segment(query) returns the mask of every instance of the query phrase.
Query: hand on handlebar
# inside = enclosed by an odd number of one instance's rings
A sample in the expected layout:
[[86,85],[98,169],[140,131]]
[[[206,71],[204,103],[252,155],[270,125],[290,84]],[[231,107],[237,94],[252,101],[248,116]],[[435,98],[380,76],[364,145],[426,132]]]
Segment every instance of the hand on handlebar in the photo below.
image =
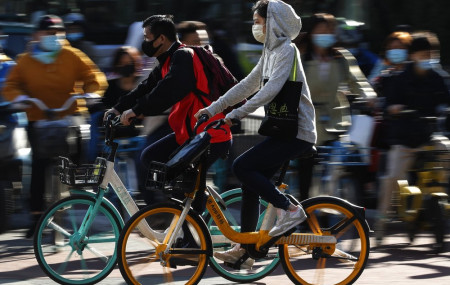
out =
[[392,115],[398,114],[399,113],[403,110],[405,106],[400,104],[396,104],[394,105],[390,105],[387,109],[388,113]]
[[108,110],[104,113],[104,115],[103,120],[106,121],[108,116],[111,114],[115,114],[113,115],[118,116],[120,115],[120,112],[113,108]]
[[229,126],[231,127],[233,124],[232,119],[226,118],[224,118],[224,122]]
[[136,118],[136,115],[132,109],[130,109],[125,111],[124,111],[121,116],[120,121],[123,125],[127,126],[130,125],[133,118]]
[[198,121],[200,117],[205,114],[206,115],[207,115],[209,119],[210,117],[211,119],[212,115],[208,110],[207,112],[206,108],[202,108],[204,109],[200,109],[194,116]]

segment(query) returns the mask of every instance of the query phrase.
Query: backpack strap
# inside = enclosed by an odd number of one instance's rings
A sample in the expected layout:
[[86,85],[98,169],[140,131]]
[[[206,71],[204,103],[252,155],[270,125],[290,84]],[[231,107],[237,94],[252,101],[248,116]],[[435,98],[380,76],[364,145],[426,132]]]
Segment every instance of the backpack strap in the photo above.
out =
[[207,107],[208,106],[205,101],[204,102],[203,96],[206,97],[208,96],[208,94],[204,92],[197,88],[194,88],[193,92],[199,100],[203,105],[205,107]]

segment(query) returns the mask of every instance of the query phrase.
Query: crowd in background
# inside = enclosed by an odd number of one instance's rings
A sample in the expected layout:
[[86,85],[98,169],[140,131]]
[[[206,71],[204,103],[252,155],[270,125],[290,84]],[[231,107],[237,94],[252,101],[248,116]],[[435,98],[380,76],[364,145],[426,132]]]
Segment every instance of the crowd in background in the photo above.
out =
[[[386,218],[395,181],[406,177],[416,150],[426,143],[433,142],[441,149],[447,150],[450,145],[446,136],[432,136],[428,134],[418,134],[421,141],[410,146],[411,139],[402,140],[386,130],[396,124],[388,125],[382,118],[410,108],[418,112],[418,116],[440,116],[439,111],[450,104],[448,76],[439,63],[439,40],[432,31],[415,31],[414,27],[404,26],[392,27],[392,34],[387,34],[380,50],[370,50],[365,43],[364,23],[334,17],[330,14],[318,13],[308,18],[299,37],[294,41],[299,48],[307,81],[315,108],[318,137],[317,146],[331,145],[352,127],[352,115],[359,114],[361,110],[352,110],[351,105],[355,100],[363,100],[371,115],[375,118],[369,145],[384,154],[385,159],[370,161],[375,165],[369,179],[361,182],[362,187],[369,187],[371,181],[380,179],[383,186],[379,187],[378,208],[381,222]],[[103,96],[100,101],[79,112],[91,126],[91,142],[86,159],[94,159],[98,151],[98,130],[104,111],[115,105],[122,96],[135,89],[158,63],[144,55],[142,49],[142,18],[129,26],[126,41],[114,51],[109,63],[92,61],[95,57],[95,44],[85,39],[84,16],[78,12],[61,15],[62,23],[56,17],[49,20],[56,25],[64,45],[78,65],[79,58],[86,70],[85,77],[66,79],[84,83],[80,85],[82,92],[96,92]],[[227,42],[222,30],[209,27],[204,23],[192,20],[177,23],[178,40],[188,45],[211,45],[216,54],[239,81],[245,77],[234,43]],[[27,83],[19,72],[25,57],[10,58],[2,51],[0,55],[1,64],[0,75],[0,87],[3,87],[0,100],[13,100],[26,92],[18,86],[15,90],[11,82],[19,85]],[[143,119],[146,147],[171,132],[166,114]],[[309,197],[312,184],[316,158],[298,161],[299,190],[298,197],[301,201]],[[33,42],[40,42],[44,35],[34,33],[25,53],[48,63],[55,61],[55,55],[41,50]],[[139,189],[145,184],[145,173],[136,155]],[[31,210],[37,219],[44,207],[32,197]],[[327,192],[331,194],[336,182],[331,177]],[[42,25],[37,31],[49,31],[48,23]],[[9,35],[1,35],[0,43],[4,43]],[[29,122],[41,119],[30,114]],[[33,172],[38,171],[41,164],[33,166]],[[74,90],[67,88],[63,91],[69,94]],[[16,70],[11,74],[7,73],[16,65]],[[47,92],[44,86],[38,92]],[[221,187],[227,187],[222,178]],[[5,80],[10,80],[9,86],[4,84]],[[31,185],[44,183],[34,181]],[[377,229],[384,228],[381,223]],[[409,94],[417,96],[412,99]],[[38,78],[39,71],[34,76]],[[32,136],[30,142],[33,148]]]

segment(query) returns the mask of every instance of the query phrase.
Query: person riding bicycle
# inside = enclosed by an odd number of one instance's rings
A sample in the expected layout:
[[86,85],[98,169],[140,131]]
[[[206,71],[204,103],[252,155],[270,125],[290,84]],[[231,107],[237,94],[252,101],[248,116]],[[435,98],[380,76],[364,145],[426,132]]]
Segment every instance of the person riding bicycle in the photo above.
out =
[[[244,105],[227,114],[225,120],[231,126],[231,119],[241,119],[272,100],[280,91],[290,74],[296,56],[298,63],[297,67],[298,81],[303,81],[298,118],[298,130],[296,138],[284,139],[273,137],[267,137],[264,141],[253,147],[236,159],[233,164],[233,170],[238,179],[242,182],[241,232],[250,232],[255,231],[259,215],[259,196],[279,209],[277,223],[268,234],[272,236],[279,236],[305,220],[306,216],[302,207],[292,204],[289,199],[274,186],[270,179],[285,161],[311,150],[316,141],[315,113],[302,65],[295,46],[291,41],[299,35],[301,27],[301,20],[290,5],[278,0],[262,0],[257,2],[253,8],[253,19],[254,23],[252,30],[255,39],[264,44],[263,54],[258,63],[249,75],[210,106],[201,110],[195,115],[198,119],[203,113],[212,116],[254,94]],[[233,263],[245,254],[245,250],[238,245],[225,252],[217,252],[213,255],[219,259]]]
[[[75,89],[81,86],[84,93],[103,92],[107,86],[106,77],[101,73],[93,62],[81,51],[70,46],[64,38],[64,27],[62,19],[54,15],[46,15],[41,17],[37,28],[34,34],[35,41],[30,42],[28,51],[18,57],[17,64],[11,70],[4,84],[2,92],[5,99],[9,101],[18,100],[29,97],[41,99],[49,108],[60,108],[73,93]],[[26,110],[28,122],[27,133],[32,152],[32,169],[30,191],[30,210],[33,217],[33,223],[25,236],[30,237],[34,234],[34,227],[44,209],[45,173],[46,168],[52,163],[52,158],[37,157],[35,150],[42,142],[36,141],[34,127],[36,122],[48,118],[41,110],[34,106]],[[60,116],[80,114],[85,109],[77,103]],[[81,116],[77,116],[76,121],[80,121]]]
[[[391,78],[388,88],[383,89],[386,99],[385,112],[391,116],[401,116],[389,122],[389,135],[388,139],[390,146],[387,156],[386,174],[381,179],[381,185],[378,205],[379,217],[375,228],[377,239],[381,240],[383,236],[384,226],[391,203],[392,194],[397,185],[397,180],[406,179],[407,173],[414,161],[416,152],[424,145],[431,143],[439,150],[446,150],[445,155],[447,161],[450,148],[450,141],[442,135],[433,135],[429,124],[419,119],[425,117],[439,117],[439,107],[450,104],[450,93],[444,77],[433,69],[433,54],[437,48],[437,40],[428,33],[416,33],[413,37],[409,50],[409,55],[412,62],[408,64],[403,72]],[[407,110],[415,112],[407,117],[401,114],[402,110]]]
[[[143,150],[141,160],[146,169],[154,161],[165,163],[169,160],[171,154],[191,136],[196,120],[193,115],[204,106],[198,97],[193,92],[195,88],[209,92],[207,79],[199,59],[192,50],[187,48],[177,40],[175,24],[171,15],[152,15],[143,22],[144,41],[142,45],[143,52],[150,57],[156,57],[159,64],[138,87],[126,95],[120,98],[119,103],[105,113],[105,118],[111,113],[121,116],[121,123],[128,126],[132,118],[143,116],[153,116],[162,114],[167,108],[172,108],[168,120],[173,132],[157,141]],[[231,145],[231,134],[229,126],[225,126],[225,131],[212,129],[207,132],[212,136],[210,154],[206,163],[208,169],[218,158],[226,155]],[[199,191],[193,205],[194,211],[203,212],[206,199],[203,191]],[[147,204],[156,202],[151,195],[159,195],[153,191],[145,191]],[[218,114],[208,121],[224,118],[224,114]],[[198,128],[198,133],[203,130],[206,123]],[[204,102],[209,102],[207,98],[203,98]]]

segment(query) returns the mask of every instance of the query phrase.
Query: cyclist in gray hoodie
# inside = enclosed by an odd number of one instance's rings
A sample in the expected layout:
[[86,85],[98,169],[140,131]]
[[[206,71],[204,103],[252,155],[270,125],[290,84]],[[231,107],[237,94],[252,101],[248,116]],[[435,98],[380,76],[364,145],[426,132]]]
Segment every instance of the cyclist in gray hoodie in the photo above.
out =
[[[255,39],[264,44],[263,53],[258,63],[248,76],[208,107],[199,111],[196,115],[198,119],[203,113],[211,117],[228,107],[238,103],[254,94],[244,105],[227,114],[225,121],[231,126],[231,119],[241,119],[253,112],[258,108],[271,102],[279,92],[289,77],[294,63],[294,57],[297,57],[297,81],[303,82],[299,106],[298,121],[298,132],[296,138],[288,139],[269,137],[259,144],[253,147],[237,158],[233,164],[233,170],[238,179],[242,182],[241,232],[250,232],[255,230],[259,214],[259,196],[271,203],[278,209],[277,222],[269,233],[270,236],[279,236],[306,219],[306,216],[301,206],[297,206],[291,203],[288,198],[279,191],[270,180],[284,162],[310,150],[316,142],[315,113],[305,76],[299,52],[292,42],[298,35],[302,26],[300,18],[291,6],[279,0],[262,0],[257,2],[253,8],[253,19],[254,23],[252,30]],[[215,252],[214,257],[232,263],[236,262],[246,251],[238,245],[225,252]],[[249,259],[242,266],[251,267],[253,260]]]

